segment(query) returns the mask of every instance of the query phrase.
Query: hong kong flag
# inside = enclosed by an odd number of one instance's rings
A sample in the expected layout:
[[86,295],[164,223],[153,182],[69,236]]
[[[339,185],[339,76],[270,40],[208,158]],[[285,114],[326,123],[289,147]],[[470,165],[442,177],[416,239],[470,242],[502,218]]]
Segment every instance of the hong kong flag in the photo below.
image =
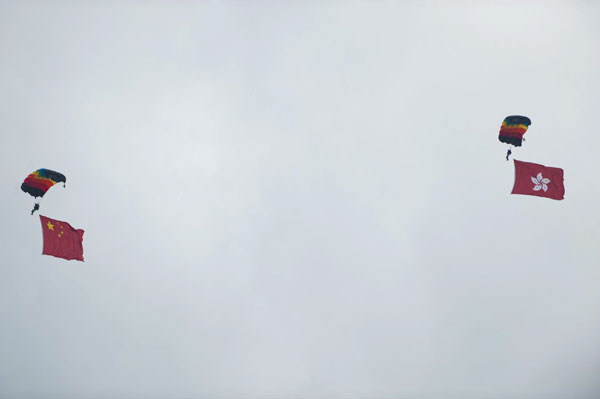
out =
[[537,196],[560,200],[564,199],[564,172],[562,168],[549,167],[539,164],[525,162],[514,160],[515,170],[515,179],[512,194],[520,194]]
[[40,219],[43,233],[43,250],[42,254],[49,255],[69,260],[73,259],[77,260],[84,261],[82,242],[84,230],[73,228],[69,223],[56,220],[40,215]]

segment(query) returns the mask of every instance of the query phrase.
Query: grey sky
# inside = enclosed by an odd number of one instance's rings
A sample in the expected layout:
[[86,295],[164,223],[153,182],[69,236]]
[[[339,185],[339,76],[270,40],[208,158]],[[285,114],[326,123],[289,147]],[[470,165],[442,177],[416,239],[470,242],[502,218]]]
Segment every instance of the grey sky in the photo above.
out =
[[[2,135],[0,170],[3,227],[0,231],[0,397],[197,396],[216,397],[385,397],[468,398],[495,397],[592,398],[600,395],[600,249],[598,108],[600,104],[600,4],[592,1],[400,2],[66,2],[51,4],[2,1],[0,7],[0,131]],[[23,177],[41,166],[65,173],[68,188],[54,187],[42,201],[40,213],[84,229],[85,264],[41,255],[40,218],[28,215],[34,200],[19,189]],[[533,119],[524,146],[513,151],[515,158],[565,169],[565,201],[510,195],[515,171],[496,135],[503,117],[520,113]]]

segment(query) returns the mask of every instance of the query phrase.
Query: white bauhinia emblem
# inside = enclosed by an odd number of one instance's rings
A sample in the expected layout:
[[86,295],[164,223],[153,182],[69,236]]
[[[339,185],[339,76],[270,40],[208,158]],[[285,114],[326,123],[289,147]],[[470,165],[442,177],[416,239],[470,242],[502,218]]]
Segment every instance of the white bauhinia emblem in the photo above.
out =
[[548,189],[548,188],[547,184],[550,183],[550,179],[546,178],[543,178],[542,174],[541,172],[537,174],[537,177],[531,177],[532,182],[536,185],[533,188],[534,192],[535,191],[543,190],[545,193]]

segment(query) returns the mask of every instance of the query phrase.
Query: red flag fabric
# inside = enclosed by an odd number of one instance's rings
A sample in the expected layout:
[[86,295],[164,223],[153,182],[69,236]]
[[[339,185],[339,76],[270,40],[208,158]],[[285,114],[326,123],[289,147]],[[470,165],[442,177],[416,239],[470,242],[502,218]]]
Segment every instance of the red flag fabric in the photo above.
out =
[[69,223],[56,220],[40,215],[40,219],[43,233],[43,250],[42,254],[49,255],[69,260],[73,259],[77,260],[84,261],[82,243],[84,230],[73,228]]
[[525,162],[514,160],[515,170],[515,179],[512,194],[518,194],[538,196],[559,200],[564,199],[564,172],[562,168],[549,167],[539,164]]

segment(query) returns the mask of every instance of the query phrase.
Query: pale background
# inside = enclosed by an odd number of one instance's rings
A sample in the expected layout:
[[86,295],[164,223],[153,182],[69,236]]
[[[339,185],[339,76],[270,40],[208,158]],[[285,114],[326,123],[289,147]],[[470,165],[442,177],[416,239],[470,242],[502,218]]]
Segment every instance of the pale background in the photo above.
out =
[[[127,1],[37,2],[1,1],[0,6],[0,193],[2,217],[0,232],[0,397],[247,397],[596,398],[600,396],[600,183],[598,114],[600,103],[600,3],[596,1],[385,2],[317,1]],[[521,113],[533,119],[523,147],[514,150],[514,158],[565,169],[565,201],[510,195],[515,171],[496,135],[504,116]],[[39,217],[29,215],[34,200],[19,189],[27,174],[43,166],[66,174],[68,187],[54,186],[42,200],[40,213],[84,229],[85,263],[43,256]]]

